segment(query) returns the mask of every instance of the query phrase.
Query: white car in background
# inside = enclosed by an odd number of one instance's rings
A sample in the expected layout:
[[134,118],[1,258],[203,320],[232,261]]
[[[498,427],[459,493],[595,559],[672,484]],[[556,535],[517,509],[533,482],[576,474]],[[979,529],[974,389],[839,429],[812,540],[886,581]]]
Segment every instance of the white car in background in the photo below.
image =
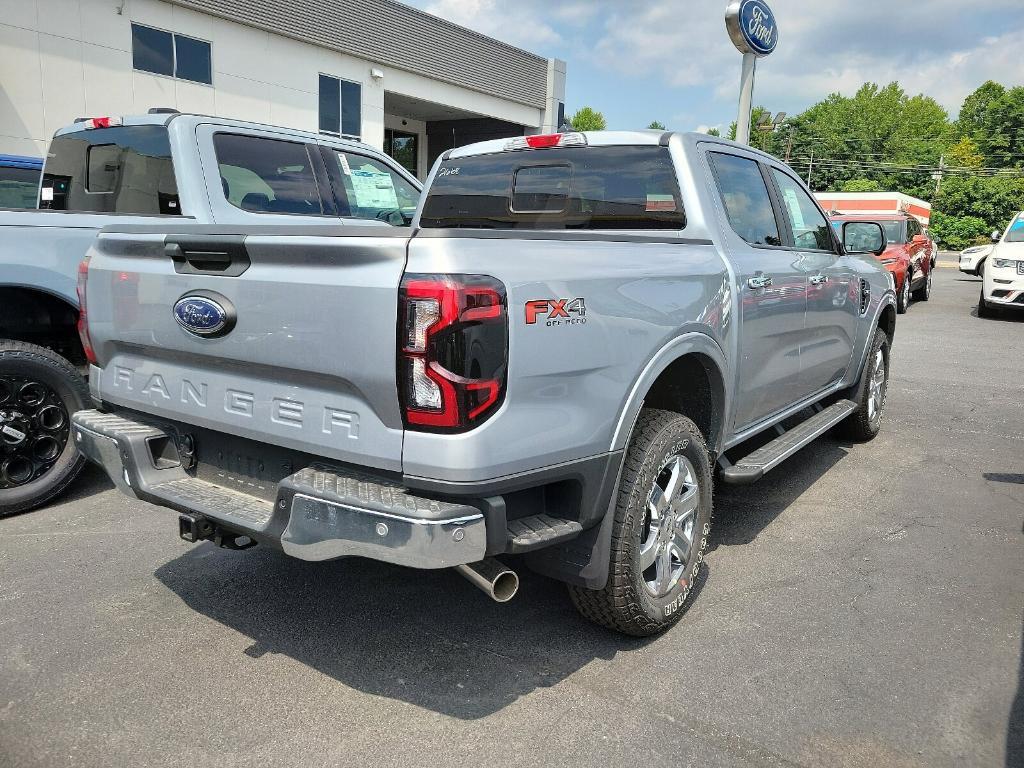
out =
[[[994,245],[991,243],[967,248],[960,252],[959,261],[959,267],[960,271],[971,275],[982,276],[985,268],[985,263],[987,258],[992,252]],[[998,239],[1000,233],[993,233],[993,240]]]
[[978,317],[991,317],[999,310],[1004,308],[1024,311],[1024,211],[1013,219],[1000,239],[993,244],[984,269],[982,288],[978,308]]

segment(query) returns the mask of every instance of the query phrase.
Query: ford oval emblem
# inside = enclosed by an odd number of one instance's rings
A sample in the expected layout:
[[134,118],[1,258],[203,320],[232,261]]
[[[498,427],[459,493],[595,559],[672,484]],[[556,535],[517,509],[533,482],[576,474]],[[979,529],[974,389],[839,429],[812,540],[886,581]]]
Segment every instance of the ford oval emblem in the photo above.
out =
[[174,318],[179,325],[191,334],[204,337],[216,337],[229,332],[234,323],[234,314],[229,302],[221,297],[214,298],[207,294],[194,293],[181,297],[173,307]]
[[733,42],[741,52],[754,54],[759,57],[767,56],[775,50],[779,34],[776,20],[773,13],[765,0],[734,0],[726,9],[726,23]]

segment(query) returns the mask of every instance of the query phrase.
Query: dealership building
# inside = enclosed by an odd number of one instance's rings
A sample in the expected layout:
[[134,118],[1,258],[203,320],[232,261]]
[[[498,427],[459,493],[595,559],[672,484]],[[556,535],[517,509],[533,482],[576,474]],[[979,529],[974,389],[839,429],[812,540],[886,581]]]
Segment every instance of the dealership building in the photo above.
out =
[[356,137],[391,155],[423,179],[436,157],[449,148],[488,138],[556,130],[564,116],[565,62],[532,54],[391,0],[170,0],[0,0],[0,154],[43,157],[52,132],[80,117],[139,114],[158,107],[256,121],[304,130]]

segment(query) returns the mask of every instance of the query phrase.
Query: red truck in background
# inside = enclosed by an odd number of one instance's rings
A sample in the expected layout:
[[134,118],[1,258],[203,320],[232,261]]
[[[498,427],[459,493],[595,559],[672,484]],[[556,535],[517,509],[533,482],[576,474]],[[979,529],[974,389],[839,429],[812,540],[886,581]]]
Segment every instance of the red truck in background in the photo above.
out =
[[877,214],[831,214],[830,219],[837,231],[841,231],[843,221],[870,221],[879,223],[885,232],[887,243],[885,251],[878,257],[882,264],[893,276],[897,298],[897,313],[906,313],[912,300],[926,301],[930,298],[936,247],[926,234],[918,219],[911,214],[901,213]]

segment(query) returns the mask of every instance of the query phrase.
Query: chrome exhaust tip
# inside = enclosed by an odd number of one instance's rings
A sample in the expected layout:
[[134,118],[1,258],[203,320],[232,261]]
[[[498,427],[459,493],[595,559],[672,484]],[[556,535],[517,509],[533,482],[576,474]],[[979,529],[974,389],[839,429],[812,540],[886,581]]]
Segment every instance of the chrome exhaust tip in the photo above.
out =
[[479,562],[455,566],[456,571],[498,603],[504,603],[510,601],[518,591],[519,585],[519,579],[516,573],[492,557]]

